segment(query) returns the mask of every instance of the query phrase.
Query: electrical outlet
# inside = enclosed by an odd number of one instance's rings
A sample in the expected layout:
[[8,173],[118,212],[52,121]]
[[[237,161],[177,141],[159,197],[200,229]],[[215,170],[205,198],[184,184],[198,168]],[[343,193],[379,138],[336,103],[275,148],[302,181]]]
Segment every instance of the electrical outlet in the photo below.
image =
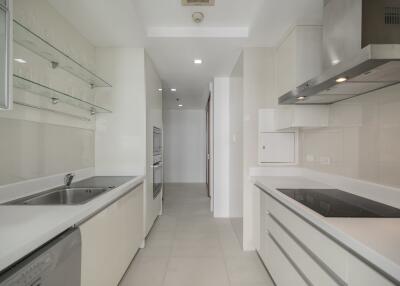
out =
[[331,163],[331,158],[326,156],[321,156],[319,159],[320,164],[323,165],[330,165]]

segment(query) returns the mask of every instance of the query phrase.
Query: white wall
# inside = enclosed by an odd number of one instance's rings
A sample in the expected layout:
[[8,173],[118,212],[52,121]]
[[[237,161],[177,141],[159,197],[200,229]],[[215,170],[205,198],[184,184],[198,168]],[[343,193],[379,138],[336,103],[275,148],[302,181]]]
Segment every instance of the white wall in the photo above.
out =
[[99,89],[96,91],[99,104],[108,105],[114,113],[98,115],[96,126],[96,138],[95,155],[96,173],[100,175],[144,175],[146,172],[146,106],[145,85],[144,62],[144,49],[138,48],[99,48],[96,52],[99,74],[110,81],[113,87],[110,89]]
[[230,157],[229,159],[230,151],[230,131],[229,122],[230,118],[229,113],[229,87],[230,82],[229,78],[226,77],[222,78],[214,78],[214,92],[213,96],[214,116],[214,186],[214,217],[230,217],[230,187],[229,183],[230,167]]
[[230,217],[242,217],[243,203],[243,55],[241,55],[238,60],[230,76],[230,82],[229,115],[230,144],[229,157],[230,162],[229,167],[230,169],[229,174],[229,179],[230,201],[229,208]]
[[257,240],[258,221],[257,220],[259,209],[259,193],[254,191],[252,183],[249,176],[249,169],[254,166],[257,166],[258,154],[258,109],[273,107],[276,105],[275,55],[275,49],[271,48],[245,48],[243,54],[243,151],[243,246],[245,250],[254,250],[256,246]]
[[205,110],[164,110],[164,146],[165,150],[164,155],[164,181],[168,183],[174,182],[187,183],[206,183],[206,115]]

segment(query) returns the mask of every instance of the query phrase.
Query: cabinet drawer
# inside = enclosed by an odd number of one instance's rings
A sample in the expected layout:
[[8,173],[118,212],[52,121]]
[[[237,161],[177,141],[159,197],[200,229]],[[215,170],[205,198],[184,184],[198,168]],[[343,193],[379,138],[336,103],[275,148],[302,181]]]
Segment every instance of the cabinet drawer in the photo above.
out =
[[398,285],[391,282],[385,278],[369,266],[354,256],[349,256],[349,285],[354,286],[376,285],[383,286],[391,286]]
[[300,241],[342,280],[347,282],[347,264],[349,253],[343,248],[311,225],[309,224],[300,217],[268,195],[263,192],[264,198],[266,201],[267,211],[271,214],[283,225]]
[[337,275],[319,264],[319,260],[303,243],[298,240],[283,226],[271,215],[266,215],[266,222],[268,231],[273,235],[296,265],[299,265],[299,267],[304,274],[313,285],[335,286],[340,285],[347,285],[335,276]]
[[271,258],[266,265],[276,285],[283,286],[294,286],[292,285],[301,286],[307,286],[311,284],[306,282],[296,268],[297,266],[295,265],[287,258],[286,253],[282,252],[284,251],[272,234],[266,233],[263,240],[265,240],[268,249],[270,253]]

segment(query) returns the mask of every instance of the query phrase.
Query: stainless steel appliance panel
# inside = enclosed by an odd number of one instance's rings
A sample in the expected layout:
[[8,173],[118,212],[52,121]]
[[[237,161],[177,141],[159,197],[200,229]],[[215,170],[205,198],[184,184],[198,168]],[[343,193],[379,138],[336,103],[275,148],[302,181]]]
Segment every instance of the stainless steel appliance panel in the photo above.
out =
[[12,266],[7,270],[0,274],[0,286],[81,286],[81,237],[79,229],[71,229],[61,235],[26,257],[16,264]]

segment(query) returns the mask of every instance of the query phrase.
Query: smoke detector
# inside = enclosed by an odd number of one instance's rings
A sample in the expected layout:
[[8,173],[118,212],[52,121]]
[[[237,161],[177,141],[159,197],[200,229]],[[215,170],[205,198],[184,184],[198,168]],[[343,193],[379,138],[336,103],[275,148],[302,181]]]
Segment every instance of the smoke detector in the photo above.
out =
[[214,6],[215,4],[215,0],[182,0],[182,5],[185,6]]
[[202,22],[204,19],[204,14],[201,12],[195,12],[192,14],[192,18],[194,22],[198,24]]

